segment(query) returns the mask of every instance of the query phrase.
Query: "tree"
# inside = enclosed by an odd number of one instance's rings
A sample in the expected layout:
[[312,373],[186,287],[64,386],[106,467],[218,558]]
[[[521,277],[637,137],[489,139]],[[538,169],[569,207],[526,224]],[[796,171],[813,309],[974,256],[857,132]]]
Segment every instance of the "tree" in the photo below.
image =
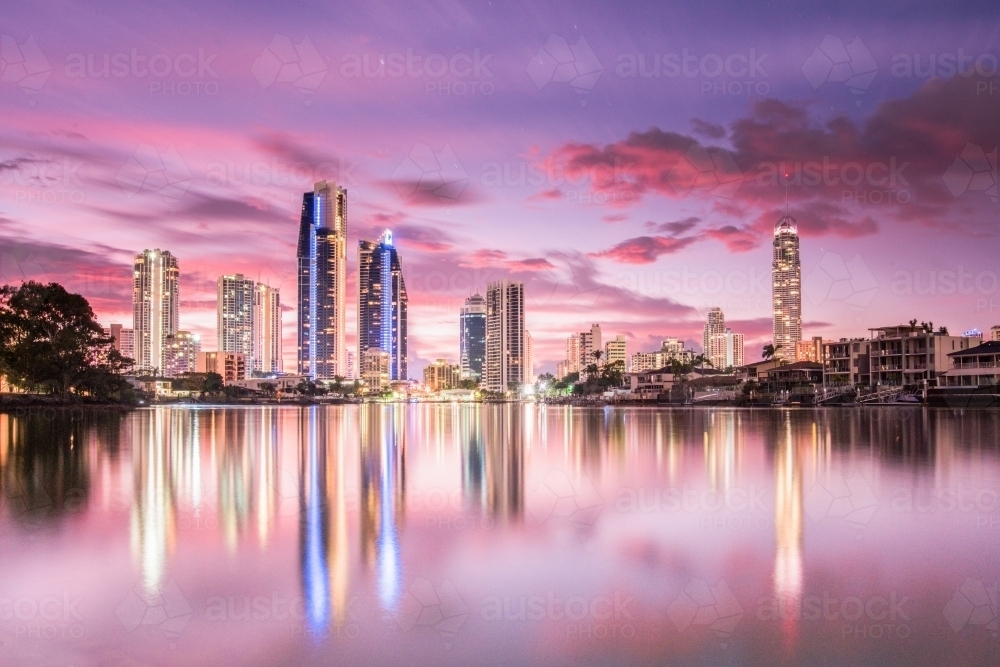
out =
[[710,367],[714,366],[710,360],[707,356],[703,354],[699,354],[694,358],[693,362],[699,365],[700,370],[703,372],[704,370],[704,365],[707,363]]
[[133,366],[133,361],[122,356],[114,347],[114,338],[105,334],[86,299],[79,294],[69,294],[60,284],[29,281],[17,286],[5,285],[0,288],[0,370],[11,383],[32,391],[43,390],[62,395],[85,392],[102,399],[132,396],[123,377]]
[[458,388],[468,390],[475,390],[479,388],[479,381],[474,378],[466,378],[459,381]]
[[774,358],[778,350],[782,348],[782,345],[767,344],[763,347],[762,354],[762,358],[766,361]]

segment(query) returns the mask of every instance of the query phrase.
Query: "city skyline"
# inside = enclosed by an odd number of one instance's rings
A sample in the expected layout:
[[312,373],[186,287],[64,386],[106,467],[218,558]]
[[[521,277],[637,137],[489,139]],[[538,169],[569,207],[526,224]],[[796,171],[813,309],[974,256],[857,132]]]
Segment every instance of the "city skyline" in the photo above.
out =
[[[45,59],[46,80],[1,82],[2,279],[59,281],[90,299],[101,321],[127,322],[132,303],[120,280],[129,275],[135,249],[169,247],[185,264],[180,286],[187,328],[215,346],[215,278],[236,272],[285,290],[284,369],[295,370],[296,213],[303,193],[324,179],[347,188],[351,213],[347,244],[391,228],[408,264],[411,376],[438,357],[454,357],[454,314],[460,301],[495,279],[520,280],[535,311],[532,330],[538,370],[552,372],[564,355],[564,337],[595,320],[626,337],[631,350],[653,350],[665,336],[699,341],[707,307],[721,306],[752,352],[771,339],[770,248],[774,223],[786,212],[797,220],[801,242],[803,336],[836,339],[916,318],[945,323],[954,330],[989,329],[1000,317],[996,188],[995,41],[975,14],[915,7],[905,20],[880,7],[792,12],[780,7],[730,7],[710,26],[695,9],[632,5],[601,12],[544,8],[530,31],[496,28],[486,7],[467,7],[463,27],[421,30],[432,18],[413,8],[400,8],[395,28],[372,40],[361,17],[297,8],[250,7],[235,23],[215,8],[193,3],[177,14],[119,7],[114,33],[63,34],[61,21],[87,22],[78,6],[56,14],[10,7],[3,30],[20,49],[31,38]],[[598,75],[571,83],[532,62],[584,39]],[[829,55],[857,38],[874,65],[861,88],[832,78]],[[301,81],[266,67],[283,48],[322,61],[321,72]],[[429,76],[424,65],[440,59],[473,65],[469,75]],[[414,57],[414,76],[379,70],[378,55]],[[148,74],[150,61],[176,63],[195,62],[192,76]],[[754,77],[714,72],[714,62],[748,63],[753,51]],[[356,313],[350,304],[345,315],[345,347],[356,349]],[[348,252],[345,294],[356,293],[356,257]],[[127,54],[124,76],[103,71],[103,62]],[[962,66],[962,76],[941,67],[945,55]]]

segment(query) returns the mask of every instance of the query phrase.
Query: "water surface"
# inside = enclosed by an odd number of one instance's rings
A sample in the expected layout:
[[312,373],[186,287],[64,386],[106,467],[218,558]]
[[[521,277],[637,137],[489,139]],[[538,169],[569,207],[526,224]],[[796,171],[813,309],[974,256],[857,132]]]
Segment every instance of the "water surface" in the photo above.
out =
[[152,408],[121,416],[45,413],[0,416],[0,665],[676,665],[998,665],[997,582],[1000,575],[1000,416],[995,412],[889,408],[802,410],[587,409],[526,405],[369,405],[340,407]]

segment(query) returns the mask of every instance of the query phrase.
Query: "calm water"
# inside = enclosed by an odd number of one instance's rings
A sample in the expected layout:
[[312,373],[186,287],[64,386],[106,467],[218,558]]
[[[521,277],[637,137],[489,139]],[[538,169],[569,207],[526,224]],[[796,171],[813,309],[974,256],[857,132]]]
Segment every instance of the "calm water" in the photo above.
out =
[[1000,414],[902,408],[781,411],[596,409],[495,406],[396,405],[319,408],[152,408],[121,417],[0,415],[0,664],[88,667],[102,665],[1000,665],[996,585],[1000,575]]

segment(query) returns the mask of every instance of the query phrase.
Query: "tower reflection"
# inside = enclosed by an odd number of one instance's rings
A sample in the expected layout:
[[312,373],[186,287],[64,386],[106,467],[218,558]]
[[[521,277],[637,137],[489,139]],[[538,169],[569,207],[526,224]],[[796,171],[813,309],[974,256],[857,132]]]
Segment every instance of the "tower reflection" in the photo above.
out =
[[507,404],[500,406],[490,406],[486,416],[484,469],[486,483],[485,496],[488,510],[495,523],[519,522],[523,518],[524,508],[524,452],[523,435],[524,431],[522,411],[515,406]]
[[360,407],[361,489],[361,506],[360,510],[362,553],[363,563],[370,569],[374,568],[380,602],[384,610],[393,610],[398,600],[401,576],[399,530],[405,519],[405,469],[406,447],[404,412],[406,406],[366,404]]
[[802,591],[803,576],[802,559],[803,510],[802,501],[802,475],[800,455],[790,418],[786,414],[780,427],[775,464],[775,531],[776,551],[774,571],[775,596],[785,624],[786,640],[791,643],[795,636]]

